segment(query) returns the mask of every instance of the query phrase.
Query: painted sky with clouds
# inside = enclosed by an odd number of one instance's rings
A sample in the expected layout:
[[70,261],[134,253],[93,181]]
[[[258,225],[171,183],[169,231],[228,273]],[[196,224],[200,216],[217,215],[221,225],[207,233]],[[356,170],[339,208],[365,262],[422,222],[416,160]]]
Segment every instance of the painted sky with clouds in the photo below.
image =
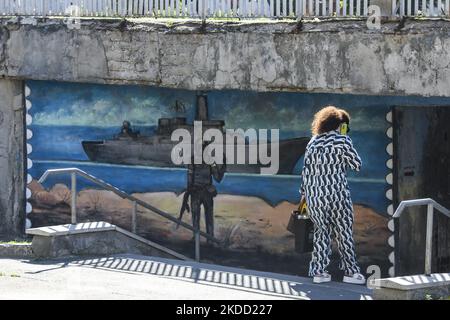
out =
[[172,90],[155,88],[143,86],[115,86],[49,82],[29,81],[31,92],[30,100],[34,104],[31,112],[33,116],[33,123],[37,125],[47,125],[60,126],[64,125],[110,127],[120,125],[123,120],[128,120],[137,125],[147,126],[156,125],[159,118],[176,115],[172,108],[176,100],[183,102],[189,114],[193,114],[194,96],[191,92],[182,90]]
[[[106,127],[119,126],[125,118],[136,125],[147,126],[155,126],[161,117],[186,116],[189,122],[193,120],[195,107],[195,91],[158,88],[146,86],[97,85],[89,84],[35,81],[28,81],[31,91],[30,99],[35,107],[31,110],[34,125],[69,125]],[[277,128],[285,132],[294,132],[309,133],[313,116],[321,107],[332,104],[348,110],[352,118],[351,129],[355,131],[385,131],[389,125],[384,118],[391,105],[419,105],[425,103],[423,98],[417,97],[362,96],[341,94],[299,93],[288,93],[274,92],[270,93],[230,90],[208,92],[210,118],[224,120],[226,127],[234,129],[263,128],[268,129]],[[172,107],[177,100],[183,103],[187,113],[175,113]],[[429,104],[440,104],[439,98],[435,98],[436,101],[425,101]]]
[[[120,125],[125,118],[136,125],[149,126],[156,125],[159,118],[174,116],[188,116],[188,121],[192,121],[194,115],[195,91],[167,89],[142,86],[97,85],[86,84],[30,81],[31,93],[30,99],[35,107],[32,111],[34,125],[67,125],[109,127]],[[358,130],[383,130],[386,126],[385,115],[386,105],[380,105],[362,109],[361,105],[373,103],[372,101],[360,101],[353,96],[343,95],[306,94],[298,93],[263,93],[234,91],[216,91],[208,93],[208,100],[211,118],[225,120],[226,128],[268,128],[277,128],[283,131],[296,131],[305,132],[309,131],[311,121],[315,112],[327,104],[334,104],[349,110],[352,117],[352,128]],[[177,100],[183,103],[186,108],[186,113],[175,113],[172,107]]]

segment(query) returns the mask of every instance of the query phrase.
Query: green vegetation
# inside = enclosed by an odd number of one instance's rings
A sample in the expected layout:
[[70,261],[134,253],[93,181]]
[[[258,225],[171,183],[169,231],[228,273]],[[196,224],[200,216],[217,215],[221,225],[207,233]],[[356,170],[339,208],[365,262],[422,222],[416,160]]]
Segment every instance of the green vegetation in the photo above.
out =
[[[13,273],[9,275],[9,276],[14,278],[18,278],[22,277],[20,275],[16,273]],[[5,272],[0,272],[0,277],[4,276],[2,277],[4,277],[8,276]]]
[[430,294],[426,294],[424,298],[424,300],[450,300],[450,296],[445,296],[447,297],[435,295]]
[[14,240],[12,241],[0,241],[0,244],[4,244],[17,245],[22,245],[29,244],[30,246],[31,242],[30,241],[22,240]]

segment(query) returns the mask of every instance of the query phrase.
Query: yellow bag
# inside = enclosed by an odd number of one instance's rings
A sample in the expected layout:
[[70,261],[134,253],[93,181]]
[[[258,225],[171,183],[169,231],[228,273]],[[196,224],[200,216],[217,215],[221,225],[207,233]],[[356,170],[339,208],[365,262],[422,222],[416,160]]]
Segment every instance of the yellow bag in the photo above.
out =
[[308,215],[308,210],[306,200],[305,201],[301,201],[299,206],[298,209],[299,214],[303,216],[308,216],[309,214]]
[[287,230],[295,235],[295,251],[298,253],[305,253],[313,251],[313,237],[314,227],[313,223],[309,217],[306,201],[302,199],[297,210],[293,210],[287,225]]
[[306,219],[309,217],[308,212],[306,201],[305,199],[302,199],[297,210],[293,210],[290,217],[289,222],[288,220],[287,230],[293,233],[295,232],[295,222],[300,219]]

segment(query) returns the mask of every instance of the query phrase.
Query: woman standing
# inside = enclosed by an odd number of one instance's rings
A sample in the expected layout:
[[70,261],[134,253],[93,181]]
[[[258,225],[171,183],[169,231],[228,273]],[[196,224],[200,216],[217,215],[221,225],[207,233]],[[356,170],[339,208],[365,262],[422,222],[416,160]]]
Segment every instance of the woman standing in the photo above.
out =
[[355,247],[352,233],[353,225],[353,207],[346,175],[348,169],[359,171],[361,167],[361,159],[353,146],[352,141],[347,135],[349,130],[350,116],[346,111],[329,105],[316,113],[312,125],[312,132],[313,136],[306,149],[302,174],[303,183],[300,191],[302,195],[302,202],[306,201],[310,217],[314,224],[314,244],[309,271],[314,283],[321,283],[331,281],[331,275],[325,270],[330,263],[331,247],[331,239],[334,234],[341,260],[339,266],[345,273],[343,281],[348,283],[365,284],[365,278],[361,273],[355,257]]

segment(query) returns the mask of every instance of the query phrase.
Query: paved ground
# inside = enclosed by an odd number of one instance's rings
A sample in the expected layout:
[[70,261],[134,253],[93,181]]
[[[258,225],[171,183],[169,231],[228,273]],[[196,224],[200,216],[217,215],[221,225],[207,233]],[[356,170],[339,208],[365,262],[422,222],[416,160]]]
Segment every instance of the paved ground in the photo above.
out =
[[32,260],[0,259],[0,299],[174,299],[178,300],[191,299],[310,299],[370,299],[371,291],[365,287],[335,282],[324,285],[312,284],[311,279],[306,278],[247,270],[213,265],[143,256],[124,254],[98,258],[73,258],[54,260]]

